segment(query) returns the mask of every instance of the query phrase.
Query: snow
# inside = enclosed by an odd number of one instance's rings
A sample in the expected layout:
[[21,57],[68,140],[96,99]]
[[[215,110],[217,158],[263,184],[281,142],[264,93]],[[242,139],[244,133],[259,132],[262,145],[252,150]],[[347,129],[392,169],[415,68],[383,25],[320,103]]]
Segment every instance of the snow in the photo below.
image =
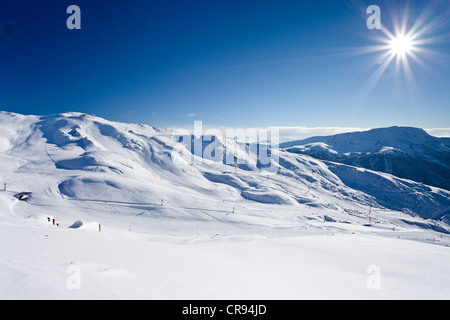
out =
[[318,159],[338,162],[391,174],[401,178],[415,181],[440,188],[450,190],[450,150],[445,138],[434,137],[428,134],[423,129],[408,127],[391,127],[387,128],[381,128],[360,132],[345,133],[330,136],[314,137],[299,141],[284,142],[279,146],[289,152],[308,155]]
[[431,136],[422,129],[411,127],[399,127],[395,126],[393,127],[372,129],[367,131],[345,133],[329,136],[313,137],[299,141],[295,141],[283,143],[281,147],[285,148],[295,146],[300,146],[309,144],[313,146],[321,144],[332,148],[339,153],[343,153],[364,152],[362,153],[374,152],[381,148],[388,146],[396,149],[403,150],[410,153],[426,153],[430,150],[450,151],[445,145],[442,139]]
[[[356,234],[339,234],[319,236],[275,237],[249,236],[156,236],[109,228],[99,233],[92,230],[64,229],[46,225],[36,228],[28,225],[10,226],[12,232],[3,232],[7,228],[2,224],[1,229],[2,257],[8,257],[0,263],[2,289],[0,297],[4,299],[206,299],[424,299],[446,299],[450,293],[448,285],[450,278],[447,271],[450,254],[447,247],[407,240],[385,238],[375,235],[367,235],[360,231]],[[366,272],[370,266],[379,266],[381,271],[381,289],[371,289],[366,286],[370,275]],[[79,268],[80,276],[79,290],[67,287],[74,266]]]
[[[0,299],[324,299],[446,299],[450,293],[450,276],[447,271],[450,260],[450,230],[448,224],[437,219],[449,217],[450,192],[386,174],[320,160],[280,150],[278,174],[269,174],[254,165],[225,164],[224,159],[202,161],[197,155],[191,163],[180,154],[171,131],[137,124],[118,123],[79,113],[69,113],[47,116],[27,116],[3,112],[0,116],[0,174],[8,189],[0,192]],[[222,148],[236,148],[238,157],[243,157],[245,145],[230,141],[219,141]],[[372,270],[379,270],[380,288],[371,288]],[[21,192],[33,192],[29,198],[21,201],[15,195]]]

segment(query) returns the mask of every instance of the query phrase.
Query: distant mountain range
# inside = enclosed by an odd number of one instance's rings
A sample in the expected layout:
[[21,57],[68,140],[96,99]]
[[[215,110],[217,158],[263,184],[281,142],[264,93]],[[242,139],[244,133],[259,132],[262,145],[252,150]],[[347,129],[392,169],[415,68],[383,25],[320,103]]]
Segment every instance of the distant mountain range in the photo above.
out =
[[332,161],[391,174],[404,179],[408,179],[428,185],[450,190],[450,138],[440,138],[431,136],[422,129],[410,127],[389,127],[360,132],[346,133],[328,136],[321,136],[280,144],[281,148],[293,153],[308,155],[318,159]]

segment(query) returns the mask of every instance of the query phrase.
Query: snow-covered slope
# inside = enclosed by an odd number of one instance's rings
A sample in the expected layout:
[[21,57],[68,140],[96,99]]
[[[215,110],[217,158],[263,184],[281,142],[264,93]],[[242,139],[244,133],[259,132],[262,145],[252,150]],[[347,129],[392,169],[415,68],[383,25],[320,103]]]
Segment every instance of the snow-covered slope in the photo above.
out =
[[[384,206],[399,210],[404,209],[426,218],[439,219],[449,212],[449,193],[435,188],[425,187],[420,184],[365,170],[343,170],[307,156],[280,151],[276,176],[259,168],[251,155],[237,164],[245,155],[246,145],[224,140],[218,141],[217,148],[226,149],[221,158],[214,161],[189,153],[193,157],[188,159],[181,153],[180,146],[172,131],[154,128],[145,125],[117,123],[79,113],[72,113],[38,117],[6,113],[1,113],[0,124],[6,133],[1,139],[2,177],[11,190],[34,192],[32,202],[41,197],[82,201],[121,201],[125,203],[144,203],[160,205],[162,200],[181,209],[197,205],[217,207],[217,202],[227,210],[240,203],[284,205],[294,207],[299,206],[332,208],[340,211],[347,206]],[[228,150],[234,150],[235,163],[227,164],[225,160]],[[389,200],[383,195],[401,191],[405,196]],[[423,198],[431,199],[432,203],[419,208],[416,204]],[[201,146],[204,150],[212,142],[203,142]],[[348,171],[352,171],[352,183],[348,181]],[[378,191],[367,193],[368,187]]]
[[[0,176],[7,189],[0,192],[0,298],[68,297],[73,298],[140,298],[291,298],[308,297],[308,291],[315,297],[360,297],[362,292],[371,297],[366,285],[357,285],[364,278],[370,259],[357,260],[366,255],[364,245],[376,252],[374,264],[385,264],[391,290],[377,297],[409,296],[401,287],[404,279],[391,276],[390,254],[400,257],[399,265],[406,267],[411,251],[422,259],[441,257],[434,267],[438,274],[447,267],[449,236],[450,192],[386,174],[320,160],[282,150],[276,163],[277,174],[262,170],[253,153],[243,160],[250,146],[225,139],[214,141],[223,152],[221,159],[205,159],[188,152],[191,162],[186,159],[186,149],[181,147],[173,131],[143,125],[119,123],[80,113],[69,113],[46,116],[33,116],[2,112],[0,116]],[[345,294],[342,281],[332,282],[336,291],[323,294],[322,288],[328,284],[318,277],[328,270],[326,264],[315,264],[318,249],[331,262],[341,254],[346,257],[334,272],[337,279],[352,268],[349,283],[356,288]],[[68,291],[65,280],[70,270],[82,270],[84,291]],[[438,298],[446,291],[436,288],[437,277],[410,271],[406,276],[417,277]],[[289,257],[298,256],[311,258],[300,278],[296,272],[304,259]],[[236,161],[230,164],[224,159],[232,149]],[[31,192],[28,198],[20,200],[20,192]],[[351,267],[356,260],[359,269],[360,275]],[[258,275],[271,283],[257,283]],[[211,144],[203,142],[200,149],[206,150]],[[336,243],[325,240],[336,235]],[[443,281],[449,283],[450,278],[444,276]],[[191,291],[195,283],[199,290]],[[299,290],[303,281],[305,291]]]
[[450,190],[450,150],[446,139],[431,136],[421,129],[408,127],[392,127],[375,129],[369,131],[348,133],[321,137],[314,137],[303,140],[284,143],[280,146],[291,152],[309,155],[319,159],[337,161],[342,163],[392,174],[399,177]]

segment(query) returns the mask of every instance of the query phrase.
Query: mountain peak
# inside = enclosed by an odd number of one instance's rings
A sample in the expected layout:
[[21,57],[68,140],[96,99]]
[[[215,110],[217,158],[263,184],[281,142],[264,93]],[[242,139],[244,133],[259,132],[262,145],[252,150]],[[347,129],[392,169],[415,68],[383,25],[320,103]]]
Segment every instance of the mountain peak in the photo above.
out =
[[377,128],[365,131],[344,133],[327,136],[318,136],[309,138],[302,140],[289,142],[281,144],[280,147],[285,148],[296,146],[300,146],[319,142],[327,144],[336,151],[340,153],[363,152],[373,152],[383,147],[392,147],[407,152],[419,152],[423,149],[431,148],[435,149],[439,149],[443,143],[440,139],[430,135],[424,130],[420,128],[411,127],[391,126],[393,127]]
[[353,132],[321,137],[315,137],[283,144],[280,146],[291,152],[305,154],[323,160],[328,160],[340,162],[368,169],[392,174],[403,178],[450,190],[450,150],[445,139],[434,137],[421,128],[393,126],[384,128],[378,128],[360,132]]

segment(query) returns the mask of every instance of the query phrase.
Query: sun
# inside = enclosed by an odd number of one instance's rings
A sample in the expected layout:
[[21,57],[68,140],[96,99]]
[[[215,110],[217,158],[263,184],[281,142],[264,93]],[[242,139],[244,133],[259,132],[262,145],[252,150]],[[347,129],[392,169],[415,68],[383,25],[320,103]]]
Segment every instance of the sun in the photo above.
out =
[[[392,85],[396,95],[406,93],[413,103],[418,100],[416,98],[421,88],[418,81],[416,82],[417,75],[425,75],[417,72],[421,70],[433,71],[431,67],[441,68],[442,61],[447,61],[448,57],[447,52],[440,50],[449,44],[449,38],[448,27],[449,23],[447,6],[443,5],[450,0],[434,1],[427,1],[425,5],[418,6],[426,1],[418,0],[406,1],[406,7],[398,7],[394,4],[390,7],[386,6],[387,13],[383,17],[389,16],[391,20],[383,18],[379,28],[373,30],[368,33],[368,39],[373,40],[372,44],[367,44],[360,47],[354,47],[336,54],[336,58],[353,58],[358,56],[367,55],[371,56],[367,63],[362,65],[362,72],[370,72],[366,80],[354,96],[355,105],[363,106],[379,82]],[[361,7],[355,3],[357,9],[365,12],[365,6]]]
[[390,49],[390,53],[393,55],[403,57],[406,55],[410,55],[412,52],[414,48],[414,42],[411,36],[402,34],[396,36],[391,39],[388,45]]

